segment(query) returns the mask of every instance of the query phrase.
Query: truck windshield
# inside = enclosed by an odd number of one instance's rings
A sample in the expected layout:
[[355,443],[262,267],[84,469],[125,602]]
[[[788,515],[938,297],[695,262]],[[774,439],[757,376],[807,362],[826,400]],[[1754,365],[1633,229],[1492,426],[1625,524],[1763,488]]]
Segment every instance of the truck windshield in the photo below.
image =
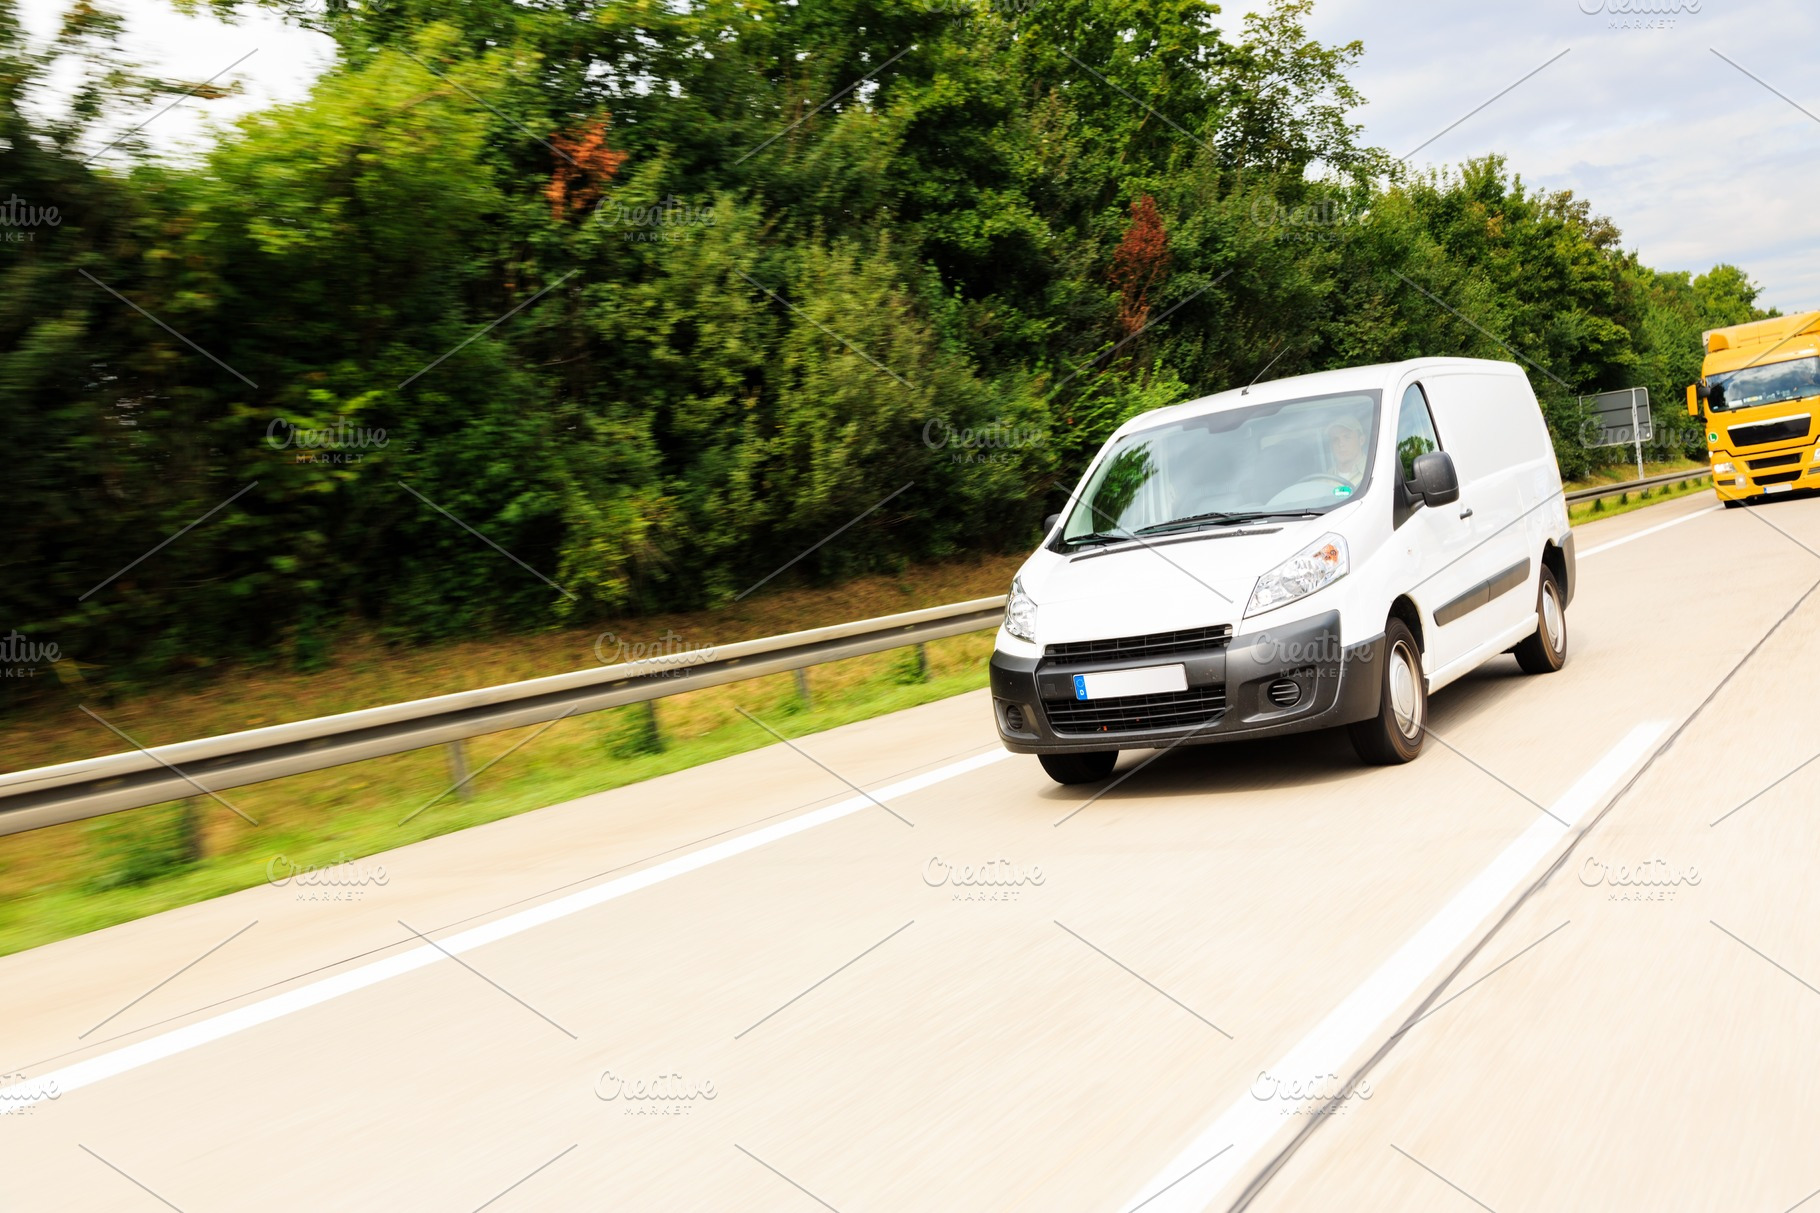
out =
[[1370,391],[1232,408],[1125,435],[1099,462],[1062,528],[1061,544],[1075,546],[1272,517],[1321,513],[1341,506],[1368,490],[1381,393]]
[[1808,356],[1712,374],[1707,379],[1709,408],[1716,411],[1731,411],[1820,395],[1820,357]]

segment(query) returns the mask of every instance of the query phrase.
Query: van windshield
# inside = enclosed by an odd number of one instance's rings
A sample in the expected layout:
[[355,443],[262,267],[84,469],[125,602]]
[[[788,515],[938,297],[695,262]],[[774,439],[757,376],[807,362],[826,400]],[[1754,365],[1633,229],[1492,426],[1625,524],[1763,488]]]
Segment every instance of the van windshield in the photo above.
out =
[[1820,357],[1810,356],[1742,368],[1731,372],[1713,374],[1707,377],[1709,408],[1716,411],[1728,411],[1782,402],[1820,395]]
[[1125,435],[1099,462],[1073,508],[1061,533],[1062,545],[1073,546],[1283,516],[1298,516],[1335,509],[1368,490],[1375,446],[1380,395],[1376,390],[1230,408]]

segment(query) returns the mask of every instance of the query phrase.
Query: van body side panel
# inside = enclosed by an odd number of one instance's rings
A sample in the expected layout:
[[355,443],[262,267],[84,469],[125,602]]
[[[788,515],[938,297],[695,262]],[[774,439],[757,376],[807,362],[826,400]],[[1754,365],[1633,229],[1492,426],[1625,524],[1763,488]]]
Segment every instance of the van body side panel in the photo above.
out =
[[[1534,576],[1540,555],[1540,518],[1533,513],[1535,476],[1545,456],[1552,468],[1552,451],[1544,456],[1546,431],[1527,381],[1514,374],[1471,372],[1431,376],[1426,383],[1445,447],[1453,454],[1462,485],[1461,506],[1472,510],[1472,552],[1466,562],[1474,570],[1460,596],[1484,589],[1464,611],[1445,602],[1435,610],[1444,630],[1455,632],[1448,647],[1450,657],[1471,652],[1534,612],[1534,593],[1509,592],[1519,587],[1499,582],[1517,567]],[[1501,584],[1498,594],[1488,592],[1493,583]]]

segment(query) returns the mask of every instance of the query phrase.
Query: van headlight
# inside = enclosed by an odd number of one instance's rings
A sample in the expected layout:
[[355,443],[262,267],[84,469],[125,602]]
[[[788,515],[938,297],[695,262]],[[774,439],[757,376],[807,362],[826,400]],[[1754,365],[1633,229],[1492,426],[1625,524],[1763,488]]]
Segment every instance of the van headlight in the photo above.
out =
[[1035,643],[1034,637],[1037,605],[1022,587],[1021,579],[1014,579],[1005,609],[1004,626],[1009,633],[1028,642]]
[[1307,596],[1334,582],[1349,571],[1349,556],[1346,541],[1338,533],[1327,533],[1268,572],[1259,577],[1245,612],[1246,617],[1276,608]]

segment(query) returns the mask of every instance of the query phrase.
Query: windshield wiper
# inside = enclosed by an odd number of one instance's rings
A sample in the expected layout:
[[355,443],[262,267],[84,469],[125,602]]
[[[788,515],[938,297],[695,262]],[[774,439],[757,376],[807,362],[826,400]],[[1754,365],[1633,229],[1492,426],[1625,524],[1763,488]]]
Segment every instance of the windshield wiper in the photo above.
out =
[[1096,531],[1087,534],[1070,538],[1064,538],[1061,542],[1070,547],[1080,547],[1088,545],[1130,540],[1135,537],[1129,532],[1116,533]]
[[1157,533],[1167,530],[1207,522],[1234,524],[1272,518],[1282,518],[1315,516],[1319,511],[1301,510],[1230,512],[1213,511],[1184,517],[1140,528],[1134,533],[1139,535]]
[[1208,511],[1138,528],[1134,534],[1146,534],[1158,532],[1166,529],[1205,522],[1233,523],[1245,521],[1256,516],[1253,512],[1238,513],[1222,511]]

